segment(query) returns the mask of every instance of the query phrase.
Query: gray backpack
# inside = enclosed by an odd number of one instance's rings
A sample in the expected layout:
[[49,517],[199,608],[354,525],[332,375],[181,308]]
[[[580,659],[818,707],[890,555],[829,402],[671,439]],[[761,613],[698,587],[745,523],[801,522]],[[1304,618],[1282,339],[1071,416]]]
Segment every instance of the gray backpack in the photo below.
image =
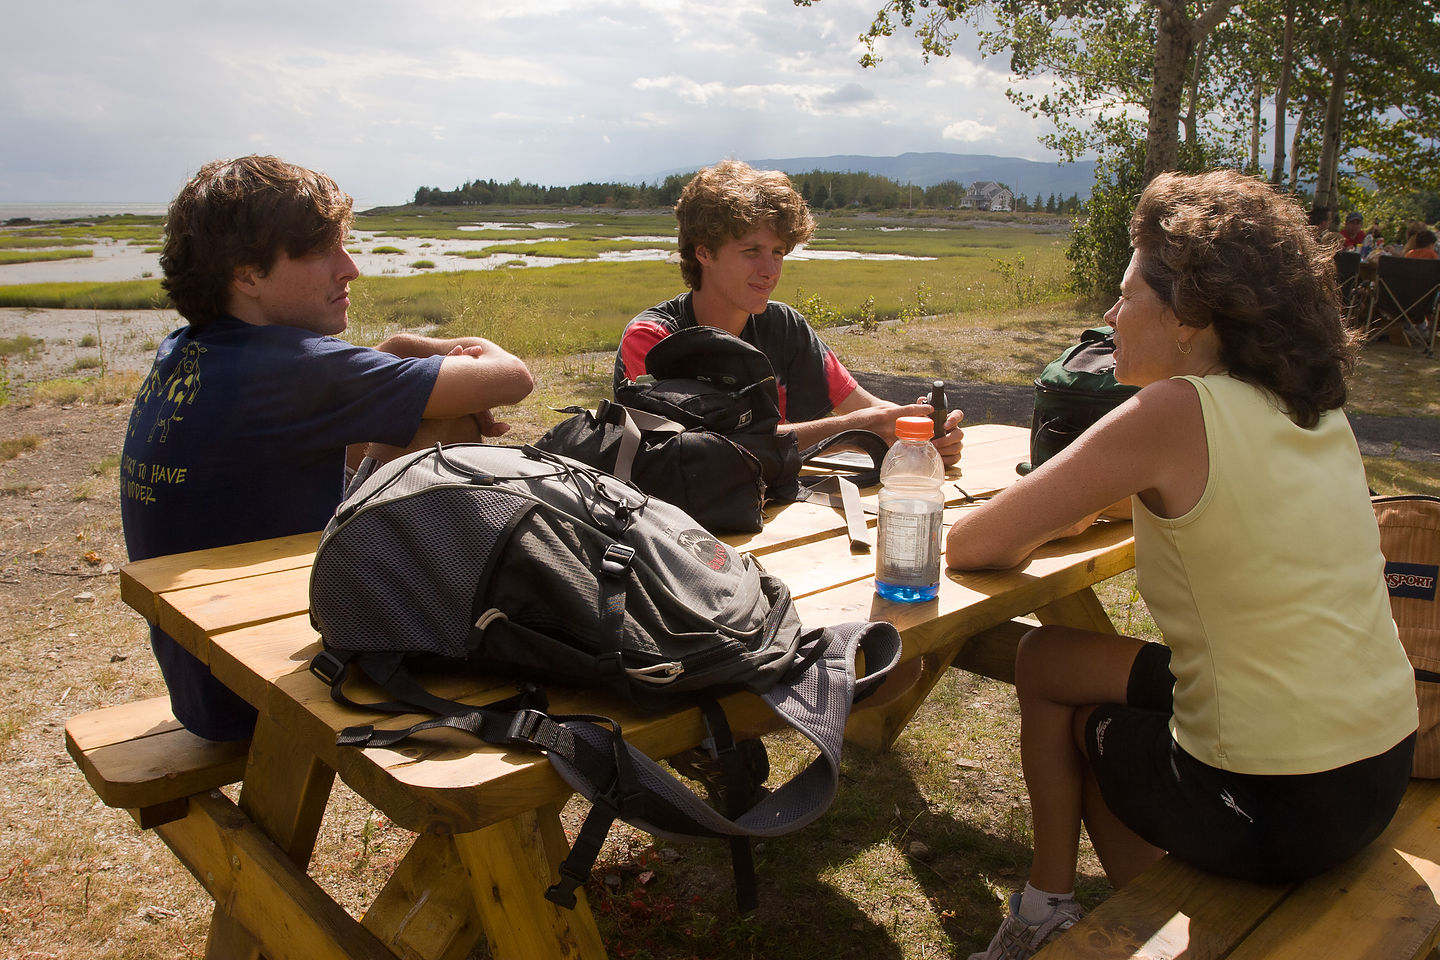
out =
[[[897,631],[882,622],[803,631],[783,583],[713,536],[681,510],[587,465],[529,447],[459,444],[410,454],[380,467],[346,497],[322,535],[311,574],[311,617],[325,648],[310,664],[338,702],[384,712],[436,714],[436,719],[398,730],[346,729],[340,745],[387,746],[436,726],[460,728],[494,745],[545,751],[561,775],[594,806],[549,898],[567,907],[588,875],[609,826],[618,818],[658,835],[731,838],[742,908],[755,902],[745,837],[782,835],[814,820],[828,807],[837,785],[844,724],[853,701],[874,688],[901,651]],[[625,743],[617,724],[602,717],[549,716],[540,683],[609,689],[643,712],[701,704],[712,734],[706,745],[727,772],[723,817],[652,760]],[[755,692],[820,749],[809,768],[747,809],[754,790],[715,698],[739,690]],[[516,697],[478,708],[432,695],[421,680],[426,670],[507,675],[523,682]],[[393,699],[357,705],[342,690],[356,667]],[[863,644],[870,673],[856,683],[854,655]]]

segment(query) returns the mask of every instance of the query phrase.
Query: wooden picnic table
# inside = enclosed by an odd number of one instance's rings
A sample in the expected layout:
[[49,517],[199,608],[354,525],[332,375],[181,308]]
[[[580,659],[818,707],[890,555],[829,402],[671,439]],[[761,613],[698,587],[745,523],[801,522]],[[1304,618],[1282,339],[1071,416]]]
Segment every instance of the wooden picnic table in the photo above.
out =
[[[155,829],[216,900],[208,957],[463,957],[483,935],[496,958],[604,957],[605,950],[583,894],[573,912],[555,907],[542,897],[567,849],[558,813],[572,792],[542,756],[493,748],[444,734],[388,749],[339,748],[336,732],[361,722],[394,727],[398,721],[339,706],[306,666],[320,645],[308,618],[308,581],[318,532],[132,563],[121,571],[122,599],[181,643],[260,712],[237,806],[217,790],[190,798],[188,815]],[[1134,566],[1129,522],[1099,522],[1082,535],[1048,545],[1015,570],[945,574],[938,600],[919,604],[890,603],[873,593],[873,555],[851,550],[840,511],[814,502],[769,509],[763,532],[726,538],[790,584],[803,623],[814,625],[864,619],[893,621],[904,637],[904,665],[852,718],[846,737],[879,749],[891,744],[944,671],[956,662],[1005,676],[1012,647],[967,641],[1004,632],[1016,617],[1034,614],[1040,621],[1112,630],[1090,586]],[[362,798],[419,838],[360,921],[353,920],[305,871],[336,774]],[[1015,481],[1015,463],[1028,458],[1028,430],[983,424],[967,429],[963,461],[946,484],[950,520],[969,497],[984,497]],[[697,708],[644,717],[601,695],[553,692],[552,711],[611,715],[623,724],[628,740],[655,757],[668,756],[698,744],[706,734]],[[479,676],[435,677],[432,686],[440,695],[479,704],[507,696],[514,686]],[[755,735],[775,727],[760,698],[738,693],[723,701],[739,735]]]

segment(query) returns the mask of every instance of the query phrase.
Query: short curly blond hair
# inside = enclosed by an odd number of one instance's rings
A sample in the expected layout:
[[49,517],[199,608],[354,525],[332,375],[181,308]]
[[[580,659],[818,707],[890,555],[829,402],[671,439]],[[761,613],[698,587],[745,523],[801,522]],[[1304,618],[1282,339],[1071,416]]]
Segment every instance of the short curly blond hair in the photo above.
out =
[[815,222],[804,199],[794,188],[788,176],[779,171],[758,171],[743,162],[730,160],[702,169],[685,186],[675,207],[678,226],[682,276],[690,289],[699,290],[702,282],[701,267],[695,251],[701,245],[714,252],[727,240],[739,238],[760,225],[768,226],[786,243],[788,252],[813,237]]

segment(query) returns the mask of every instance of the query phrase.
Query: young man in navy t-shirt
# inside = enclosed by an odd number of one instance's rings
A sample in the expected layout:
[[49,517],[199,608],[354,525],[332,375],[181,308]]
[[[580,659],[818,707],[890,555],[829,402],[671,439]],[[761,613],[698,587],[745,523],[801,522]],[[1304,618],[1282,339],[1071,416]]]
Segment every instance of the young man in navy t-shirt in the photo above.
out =
[[[130,560],[320,530],[332,516],[345,488],[347,449],[356,459],[370,442],[404,448],[433,434],[449,441],[497,436],[507,430],[488,411],[523,400],[533,385],[521,360],[480,337],[440,340],[401,334],[371,349],[336,339],[347,327],[348,285],[359,273],[342,244],[352,219],[351,201],[329,177],[268,156],[208,163],[187,184],[170,206],[161,261],[165,287],[187,325],[168,335],[137,395],[122,452],[121,513]],[[208,739],[230,740],[250,737],[256,717],[255,709],[215,680],[203,664],[152,623],[151,638],[178,720]]]
[[[780,395],[782,430],[794,431],[801,450],[847,429],[871,430],[894,443],[894,421],[901,416],[930,416],[929,404],[899,405],[877,398],[861,387],[800,314],[790,306],[768,299],[780,280],[784,257],[814,234],[814,222],[805,203],[786,175],[777,171],[758,171],[739,161],[726,161],[700,171],[684,188],[675,209],[678,225],[682,276],[691,291],[639,313],[626,327],[615,360],[614,387],[644,375],[647,353],[657,342],[679,329],[700,324],[717,327],[756,346],[771,361]],[[946,421],[947,433],[934,441],[947,465],[959,460],[963,439],[958,425],[964,413],[953,409]]]

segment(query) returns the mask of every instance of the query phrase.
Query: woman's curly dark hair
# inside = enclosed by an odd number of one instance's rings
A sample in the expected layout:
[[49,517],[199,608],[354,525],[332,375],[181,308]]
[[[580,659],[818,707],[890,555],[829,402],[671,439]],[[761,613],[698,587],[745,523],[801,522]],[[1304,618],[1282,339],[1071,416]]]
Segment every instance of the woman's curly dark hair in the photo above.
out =
[[1221,345],[1221,358],[1232,376],[1275,393],[1299,425],[1313,428],[1324,411],[1344,406],[1347,394],[1346,382],[1354,366],[1355,335],[1342,323],[1334,257],[1339,245],[1317,238],[1300,206],[1261,180],[1228,170],[1196,175],[1161,173],[1145,188],[1131,221],[1130,234],[1141,276],[1183,324],[1199,328],[1213,325]]
[[237,267],[250,266],[267,273],[282,252],[293,259],[341,243],[352,221],[352,201],[329,176],[264,155],[209,162],[196,173],[171,203],[165,223],[165,238],[159,262],[165,275],[162,283],[182,317],[198,328],[218,319],[227,309],[231,281]]
[[696,247],[703,246],[714,253],[728,239],[738,239],[761,224],[769,226],[791,249],[810,240],[816,227],[806,202],[782,171],[759,171],[742,162],[730,160],[701,170],[685,186],[675,208],[678,225],[682,277],[692,290],[701,288],[701,266],[696,256]]

